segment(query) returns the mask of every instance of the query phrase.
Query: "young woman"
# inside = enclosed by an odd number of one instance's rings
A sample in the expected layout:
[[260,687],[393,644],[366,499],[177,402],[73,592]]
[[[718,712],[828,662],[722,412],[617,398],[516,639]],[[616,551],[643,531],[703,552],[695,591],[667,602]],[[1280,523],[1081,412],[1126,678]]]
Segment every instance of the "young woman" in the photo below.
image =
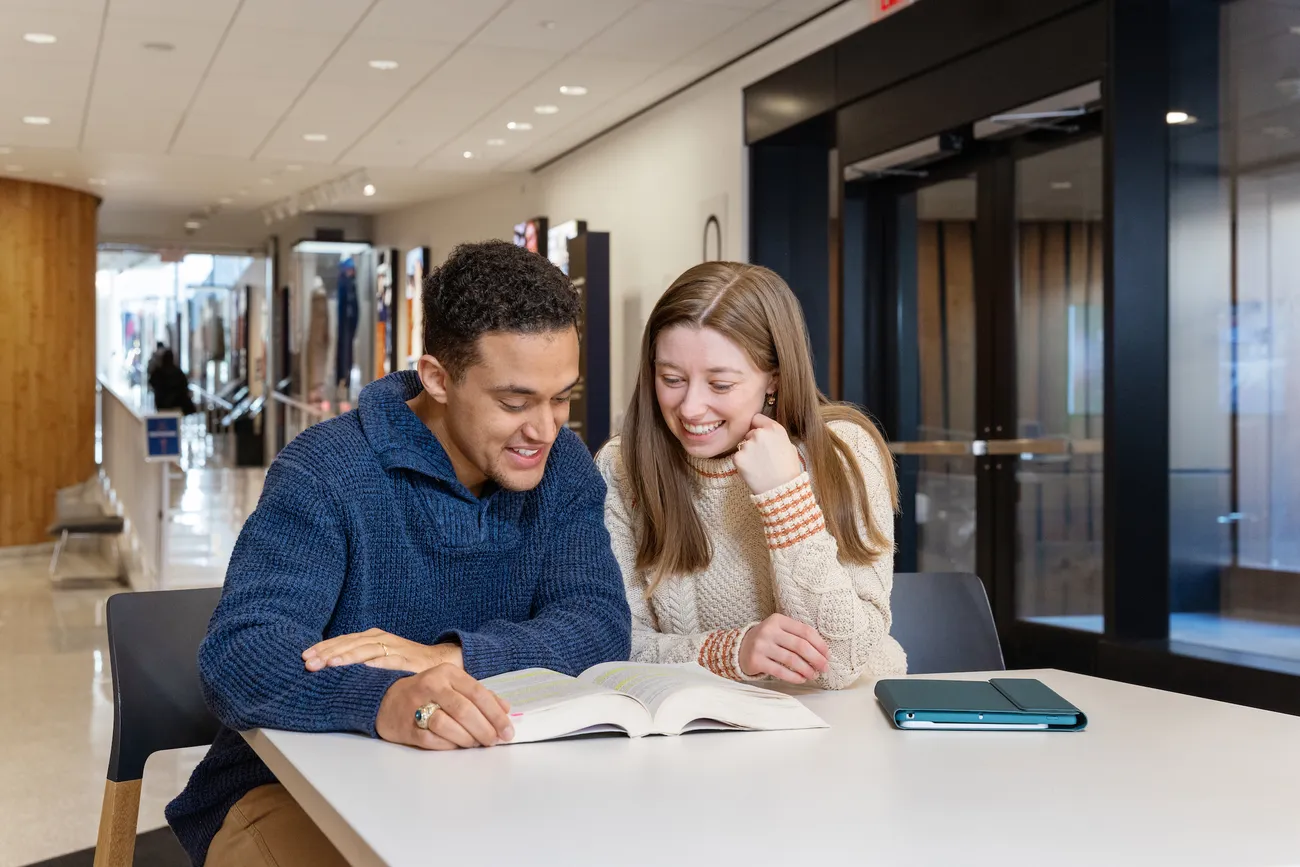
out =
[[839,690],[863,675],[881,676],[905,673],[904,651],[889,634],[896,482],[892,460],[880,433],[865,415],[848,406],[831,403],[817,390],[803,317],[792,291],[772,270],[745,264],[713,262],[691,268],[673,283],[652,311],[643,339],[638,379],[622,432],[602,449],[597,460],[608,486],[606,521],[623,574],[633,614],[632,659],[645,662],[694,662],[736,680],[776,679]]

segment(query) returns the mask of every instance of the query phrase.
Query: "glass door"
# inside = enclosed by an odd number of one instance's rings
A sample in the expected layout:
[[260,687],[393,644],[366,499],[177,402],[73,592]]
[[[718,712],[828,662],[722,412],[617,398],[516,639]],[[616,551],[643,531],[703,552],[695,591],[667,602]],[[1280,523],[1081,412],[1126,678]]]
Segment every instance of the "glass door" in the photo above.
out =
[[860,178],[853,198],[865,202],[865,283],[868,335],[877,335],[879,347],[863,347],[868,384],[861,398],[883,423],[898,463],[901,506],[896,531],[896,571],[975,572],[985,581],[1010,660],[1018,643],[1031,647],[1039,663],[1043,647],[1070,645],[1079,634],[1103,629],[1102,535],[1104,262],[1102,150],[1098,117],[1072,127],[1032,128],[1020,135],[973,143],[944,161]]
[[897,194],[896,233],[900,394],[893,434],[905,517],[898,536],[902,571],[976,572],[976,462],[970,443],[976,438],[975,381],[975,240],[978,180],[972,174],[913,188]]
[[1096,137],[1015,160],[1017,270],[1016,281],[1016,441],[989,441],[989,453],[1005,455],[1015,468],[1015,616],[1040,623],[1098,632],[1103,631],[1102,506],[1103,336],[1103,213],[1102,141]]

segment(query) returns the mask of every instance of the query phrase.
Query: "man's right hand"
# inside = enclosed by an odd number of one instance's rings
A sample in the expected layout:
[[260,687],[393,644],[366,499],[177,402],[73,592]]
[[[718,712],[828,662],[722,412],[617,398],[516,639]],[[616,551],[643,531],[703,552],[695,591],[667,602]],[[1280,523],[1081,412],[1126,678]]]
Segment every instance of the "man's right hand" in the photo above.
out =
[[[443,664],[395,682],[384,695],[376,721],[377,734],[384,740],[431,750],[444,750],[494,745],[511,740],[515,734],[509,720],[509,705],[460,668],[450,664]],[[416,710],[432,701],[440,707],[429,721],[427,730],[417,727],[415,717]]]

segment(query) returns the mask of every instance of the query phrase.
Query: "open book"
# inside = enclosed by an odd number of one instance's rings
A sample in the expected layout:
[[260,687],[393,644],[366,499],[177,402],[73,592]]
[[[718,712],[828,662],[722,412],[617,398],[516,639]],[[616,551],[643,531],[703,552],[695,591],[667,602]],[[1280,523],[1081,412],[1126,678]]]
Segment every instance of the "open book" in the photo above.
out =
[[528,669],[484,679],[483,684],[510,703],[516,744],[577,735],[619,731],[635,738],[652,734],[673,735],[702,730],[784,730],[828,727],[826,723],[792,696],[728,680],[695,665],[669,665],[616,662],[594,666],[575,678],[544,669]]

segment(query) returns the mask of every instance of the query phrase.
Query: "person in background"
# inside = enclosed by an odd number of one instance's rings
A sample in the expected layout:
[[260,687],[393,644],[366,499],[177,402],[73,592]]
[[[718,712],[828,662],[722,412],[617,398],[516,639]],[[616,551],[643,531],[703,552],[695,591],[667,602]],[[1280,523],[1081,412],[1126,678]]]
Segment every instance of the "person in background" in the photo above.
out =
[[189,415],[196,411],[190,392],[188,377],[176,363],[173,351],[169,348],[163,348],[158,356],[158,362],[149,373],[148,384],[154,396],[155,408],[160,411],[179,410],[182,415]]
[[146,371],[147,377],[152,377],[154,371],[161,361],[162,355],[166,348],[166,346],[163,341],[157,341],[155,349],[150,358],[147,364]]
[[656,304],[643,336],[637,382],[621,435],[612,439],[596,457],[609,488],[605,515],[633,614],[633,659],[640,662],[695,663],[736,680],[774,679],[835,689],[847,687],[860,677],[905,674],[906,662],[901,646],[890,636],[894,517],[898,493],[892,458],[878,429],[857,408],[830,402],[816,387],[807,335],[798,300],[777,274],[759,266],[712,261],[692,268],[679,277]]
[[478,681],[511,670],[540,666],[574,676],[591,665],[628,658],[631,616],[603,520],[605,486],[584,443],[564,426],[578,377],[580,297],[565,276],[544,258],[501,241],[459,246],[426,280],[422,296],[425,352],[416,371],[398,371],[365,387],[357,409],[308,429],[285,447],[268,471],[260,502],[242,530],[197,664],[208,705],[224,726],[183,793],[166,808],[167,819],[196,865],[343,865],[344,860],[238,733],[258,726],[309,732],[355,732],[429,750],[492,746],[512,739],[507,706]]

